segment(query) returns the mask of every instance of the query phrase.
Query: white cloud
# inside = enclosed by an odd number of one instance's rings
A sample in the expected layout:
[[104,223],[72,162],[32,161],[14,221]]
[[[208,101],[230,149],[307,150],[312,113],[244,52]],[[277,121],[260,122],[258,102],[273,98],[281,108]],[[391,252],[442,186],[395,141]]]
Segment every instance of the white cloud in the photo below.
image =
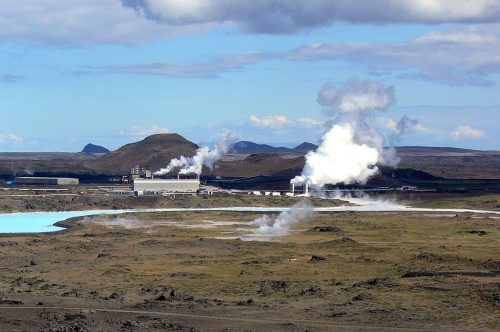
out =
[[500,3],[496,0],[387,0],[370,1],[326,0],[214,0],[66,0],[62,1],[48,0],[24,0],[20,1],[0,0],[0,40],[7,41],[25,40],[46,43],[79,45],[98,44],[133,44],[169,38],[180,35],[190,34],[227,25],[234,26],[242,32],[271,34],[282,33],[295,33],[323,27],[339,22],[378,24],[416,23],[430,24],[443,23],[489,23],[500,22]]
[[274,115],[259,117],[255,115],[251,115],[249,118],[249,121],[256,125],[260,127],[273,128],[280,128],[289,123],[290,123],[289,119],[284,115]]
[[425,80],[453,86],[473,85],[478,86],[489,86],[495,83],[487,77],[500,72],[500,24],[491,24],[480,27],[471,27],[446,31],[432,32],[408,41],[388,43],[346,43],[306,45],[284,53],[253,53],[216,57],[209,61],[179,64],[165,63],[139,64],[93,68],[110,72],[159,75],[171,77],[206,78],[215,78],[221,73],[243,69],[247,66],[265,61],[276,60],[301,61],[335,61],[355,63],[374,71],[392,74],[394,78],[414,80]]
[[220,73],[234,71],[242,69],[246,66],[263,61],[270,56],[263,53],[249,53],[238,55],[215,58],[209,61],[196,63],[184,64],[179,64],[157,63],[133,65],[115,66],[99,68],[109,72],[124,73],[155,75],[170,77],[201,78],[216,78]]
[[478,129],[473,129],[471,126],[467,125],[459,125],[457,129],[452,132],[451,133],[451,137],[456,140],[469,137],[472,138],[485,138],[486,136],[484,130]]
[[337,60],[363,65],[372,70],[391,72],[398,74],[401,79],[423,79],[450,85],[474,85],[481,86],[490,85],[494,83],[486,78],[489,74],[500,72],[500,57],[498,53],[500,46],[500,25],[487,25],[482,28],[475,27],[444,32],[433,32],[409,41],[392,43],[369,43],[319,44],[302,46],[290,52],[283,58],[298,61]]
[[13,133],[0,133],[0,144],[9,143],[21,143],[23,142],[23,138],[17,134]]
[[324,125],[324,121],[322,121],[315,119],[307,117],[302,117],[304,118],[300,118],[297,120],[305,126],[309,127],[322,126]]
[[41,43],[78,45],[97,44],[124,44],[128,45],[155,40],[164,39],[188,33],[198,32],[207,29],[209,25],[199,24],[195,26],[188,24],[180,26],[165,25],[146,18],[133,9],[122,5],[121,0],[66,0],[62,1],[46,0],[24,0],[20,1],[0,0],[0,40],[9,41],[27,40]]
[[123,133],[130,136],[140,137],[144,137],[156,134],[162,134],[169,133],[169,131],[167,128],[163,128],[157,125],[153,125],[149,127],[145,127],[138,125],[134,125],[127,131]]
[[500,18],[500,3],[496,0],[380,0],[376,1],[322,0],[220,0],[216,1],[204,0],[191,0],[187,1],[173,0],[121,0],[125,5],[134,8],[147,17],[171,25],[200,24],[222,24],[227,23],[236,25],[243,31],[262,33],[291,33],[329,25],[339,21],[357,23],[387,24],[392,23],[422,23],[426,24],[445,23],[469,23],[498,22]]

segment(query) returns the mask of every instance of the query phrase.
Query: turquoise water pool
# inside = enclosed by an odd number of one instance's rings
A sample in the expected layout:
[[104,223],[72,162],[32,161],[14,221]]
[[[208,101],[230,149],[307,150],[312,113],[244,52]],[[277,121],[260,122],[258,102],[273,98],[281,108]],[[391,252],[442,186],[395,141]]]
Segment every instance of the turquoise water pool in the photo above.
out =
[[[129,212],[170,212],[197,211],[244,212],[275,213],[285,211],[291,209],[288,207],[222,207],[220,208],[171,208],[149,209],[109,210],[96,210],[53,212],[28,212],[8,214],[0,214],[0,233],[25,233],[48,232],[61,230],[62,228],[54,226],[55,223],[69,218],[102,214],[119,214]],[[427,212],[450,213],[465,213],[490,214],[489,218],[496,220],[500,219],[500,211],[493,211],[462,209],[446,209],[416,208],[404,206],[392,203],[372,201],[362,202],[352,201],[355,203],[363,203],[363,205],[356,205],[329,207],[323,207],[313,208],[317,212],[343,212],[347,211],[358,212]]]
[[88,210],[84,211],[76,211],[54,212],[36,212],[5,214],[0,214],[0,233],[24,233],[47,232],[57,231],[63,229],[60,227],[54,226],[55,223],[69,218],[91,215],[104,214],[115,214],[125,212],[121,210]]

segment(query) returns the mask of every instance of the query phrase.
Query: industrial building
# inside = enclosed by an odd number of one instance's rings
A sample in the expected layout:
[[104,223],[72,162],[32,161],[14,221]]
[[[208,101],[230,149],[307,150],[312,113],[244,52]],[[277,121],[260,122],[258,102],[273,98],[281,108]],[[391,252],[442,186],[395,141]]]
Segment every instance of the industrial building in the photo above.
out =
[[152,173],[150,170],[143,168],[138,165],[136,165],[136,166],[130,169],[130,172],[128,177],[128,181],[129,183],[133,183],[135,179],[141,179],[139,178],[146,179],[151,179],[153,178]]
[[32,185],[79,185],[79,178],[70,178],[48,177],[16,177],[15,180],[15,184]]
[[148,179],[136,178],[133,183],[133,188],[134,192],[138,195],[143,195],[149,193],[197,193],[200,188],[200,181],[198,178],[194,179]]

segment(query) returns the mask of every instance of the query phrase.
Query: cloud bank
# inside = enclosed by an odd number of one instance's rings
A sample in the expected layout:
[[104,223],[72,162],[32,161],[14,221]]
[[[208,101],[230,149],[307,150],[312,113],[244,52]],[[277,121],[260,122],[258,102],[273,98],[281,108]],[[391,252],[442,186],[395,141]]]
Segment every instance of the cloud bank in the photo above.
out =
[[122,0],[124,5],[135,9],[139,13],[152,20],[171,25],[202,24],[234,24],[243,32],[275,34],[294,33],[315,28],[327,26],[339,21],[355,23],[385,24],[398,23],[420,23],[427,24],[450,23],[475,23],[498,22],[500,18],[500,3],[494,0],[380,0],[371,2],[365,1],[339,0],[241,0],[237,1],[229,0],[212,1],[208,0],[191,0],[187,1],[171,0]]
[[494,25],[484,29],[474,28],[462,29],[445,32],[433,32],[414,39],[403,42],[385,43],[364,43],[324,44],[306,45],[293,50],[282,57],[289,60],[303,61],[334,60],[362,65],[371,70],[395,73],[396,78],[431,81],[453,86],[473,85],[478,86],[488,86],[494,83],[486,77],[491,74],[500,72],[500,58],[497,54],[500,47],[500,26]]
[[62,1],[46,0],[26,0],[20,1],[0,0],[0,40],[7,41],[28,41],[45,44],[81,45],[96,44],[121,44],[130,45],[178,36],[203,31],[210,27],[203,24],[192,25],[186,24],[181,26],[160,24],[141,15],[131,8],[125,6],[118,0],[66,0]]
[[251,65],[274,60],[300,62],[325,61],[335,61],[341,63],[351,63],[362,66],[371,71],[389,73],[395,78],[410,80],[424,80],[452,86],[490,86],[495,83],[488,76],[500,72],[500,58],[497,54],[500,47],[500,25],[488,25],[481,28],[473,27],[428,33],[410,40],[399,42],[343,43],[306,45],[281,53],[273,53],[259,52],[222,56],[204,61],[180,64],[166,63],[137,64],[103,67],[94,69],[117,73],[127,73],[192,78],[215,78],[223,73],[241,70]]
[[20,1],[0,0],[0,40],[25,40],[51,44],[68,44],[77,45],[100,44],[124,44],[128,45],[157,40],[161,40],[177,36],[195,33],[224,26],[231,26],[245,33],[272,34],[293,34],[329,26],[337,22],[343,22],[371,24],[391,24],[406,23],[435,24],[450,23],[479,24],[500,22],[500,3],[496,0],[387,0],[370,1],[334,0],[216,0],[67,0],[63,1],[43,0],[26,0]]

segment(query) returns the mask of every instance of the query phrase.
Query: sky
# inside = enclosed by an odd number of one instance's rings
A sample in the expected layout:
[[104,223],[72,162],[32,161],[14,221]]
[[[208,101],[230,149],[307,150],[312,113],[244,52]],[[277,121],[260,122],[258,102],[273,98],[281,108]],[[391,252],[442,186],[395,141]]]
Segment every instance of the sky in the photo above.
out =
[[[164,0],[0,0],[0,152],[23,151],[79,151],[89,142],[113,149],[156,133],[178,133],[194,142],[209,142],[228,132],[236,133],[243,140],[291,147],[306,141],[317,143],[329,122],[328,114],[320,102],[319,92],[327,86],[340,87],[353,80],[377,82],[394,89],[395,105],[371,119],[371,124],[387,137],[387,144],[400,145],[447,146],[497,151],[500,147],[500,0]],[[402,134],[398,123],[403,117],[409,125]]]

